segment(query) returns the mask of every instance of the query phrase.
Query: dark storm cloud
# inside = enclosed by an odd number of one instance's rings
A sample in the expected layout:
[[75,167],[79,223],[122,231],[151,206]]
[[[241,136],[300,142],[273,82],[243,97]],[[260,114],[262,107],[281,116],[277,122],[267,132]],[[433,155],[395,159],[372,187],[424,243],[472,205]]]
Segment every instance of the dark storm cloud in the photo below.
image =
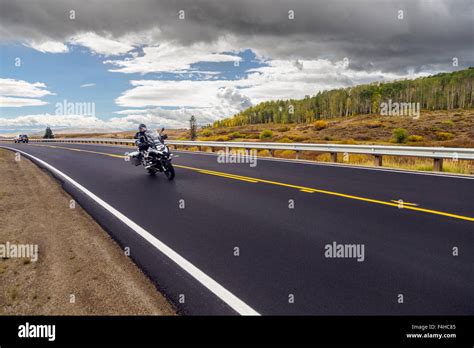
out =
[[[441,66],[443,71],[452,68],[452,57],[458,57],[460,67],[474,65],[474,45],[473,32],[474,2],[470,0],[394,0],[330,0],[318,1],[240,0],[202,1],[99,0],[95,1],[49,0],[0,0],[0,32],[2,40],[41,40],[45,39],[64,40],[80,31],[93,31],[99,34],[110,34],[116,37],[157,27],[161,30],[155,40],[175,40],[186,45],[197,41],[210,42],[226,35],[234,39],[238,48],[248,47],[272,58],[310,59],[323,58],[340,60],[345,57],[349,58],[352,68],[364,70],[380,69],[384,71],[435,70]],[[178,10],[185,10],[185,20],[178,20]],[[77,18],[73,21],[68,18],[70,10],[75,10]],[[289,10],[294,11],[294,20],[287,19]],[[403,19],[398,18],[399,10],[403,11]]]

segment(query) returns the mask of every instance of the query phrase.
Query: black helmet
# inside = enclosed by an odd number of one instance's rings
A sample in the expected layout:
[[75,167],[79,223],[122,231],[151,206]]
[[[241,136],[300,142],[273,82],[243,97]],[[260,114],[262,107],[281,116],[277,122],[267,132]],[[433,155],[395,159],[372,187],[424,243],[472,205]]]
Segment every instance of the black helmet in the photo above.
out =
[[146,131],[147,127],[146,125],[142,123],[143,124],[140,124],[138,128],[139,128],[139,129],[141,132],[143,127]]

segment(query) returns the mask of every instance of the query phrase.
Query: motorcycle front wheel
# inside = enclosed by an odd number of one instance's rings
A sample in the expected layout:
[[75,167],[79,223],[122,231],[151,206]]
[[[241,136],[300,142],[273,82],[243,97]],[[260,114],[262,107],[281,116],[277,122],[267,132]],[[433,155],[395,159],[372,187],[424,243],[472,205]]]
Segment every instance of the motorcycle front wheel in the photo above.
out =
[[173,180],[175,176],[175,171],[173,165],[169,162],[167,162],[165,166],[165,170],[164,173],[168,180]]

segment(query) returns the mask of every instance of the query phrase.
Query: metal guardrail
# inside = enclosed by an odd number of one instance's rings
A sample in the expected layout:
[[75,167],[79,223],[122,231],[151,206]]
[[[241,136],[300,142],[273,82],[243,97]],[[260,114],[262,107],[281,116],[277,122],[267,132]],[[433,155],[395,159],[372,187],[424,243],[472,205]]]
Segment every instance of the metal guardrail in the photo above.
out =
[[[276,150],[288,150],[295,151],[297,160],[301,151],[310,151],[324,153],[330,153],[333,162],[337,162],[337,153],[350,154],[358,154],[373,155],[375,159],[375,165],[382,166],[382,156],[406,156],[428,158],[434,159],[434,171],[441,171],[443,162],[443,159],[460,160],[474,160],[474,148],[421,147],[401,146],[368,145],[319,144],[303,143],[279,143],[257,142],[232,142],[210,141],[188,141],[168,140],[167,144],[176,148],[197,147],[201,149],[204,147],[211,148],[213,152],[217,148],[224,148],[228,150],[234,148],[250,150],[251,149],[267,149],[273,157]],[[134,145],[134,139],[92,138],[67,138],[59,139],[30,139],[30,142],[50,142],[73,143],[97,143],[121,145]],[[0,139],[0,141],[14,141],[9,139]]]

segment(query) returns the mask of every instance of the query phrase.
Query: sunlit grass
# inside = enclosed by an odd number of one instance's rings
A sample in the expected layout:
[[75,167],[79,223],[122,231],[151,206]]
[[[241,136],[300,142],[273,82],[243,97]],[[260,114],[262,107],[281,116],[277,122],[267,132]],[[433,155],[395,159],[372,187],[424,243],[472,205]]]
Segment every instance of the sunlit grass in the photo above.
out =
[[[427,158],[408,157],[396,156],[383,156],[383,167],[422,171],[433,171],[433,159]],[[460,160],[444,160],[443,165],[443,172],[463,174],[474,174],[474,165],[472,161]],[[337,156],[338,163],[342,163],[372,167],[375,166],[374,157],[370,155],[358,154],[347,154],[339,153]],[[331,157],[329,153],[317,153],[305,151],[300,153],[300,159],[322,162],[331,162]],[[293,159],[296,157],[296,152],[291,150],[274,151],[274,157],[278,158]],[[267,150],[259,150],[258,155],[262,157],[270,157],[270,152]]]

